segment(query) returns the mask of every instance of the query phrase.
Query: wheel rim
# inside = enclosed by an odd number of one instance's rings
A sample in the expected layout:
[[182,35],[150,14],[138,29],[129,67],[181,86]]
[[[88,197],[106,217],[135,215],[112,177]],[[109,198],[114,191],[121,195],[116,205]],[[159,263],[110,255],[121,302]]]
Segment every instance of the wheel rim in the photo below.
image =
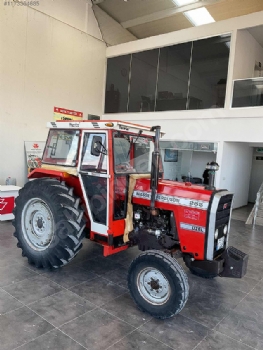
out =
[[138,275],[137,280],[137,284],[139,292],[144,299],[149,302],[153,305],[161,305],[167,302],[170,296],[171,292],[170,284],[165,276],[157,269],[151,267],[147,267],[141,271]]
[[35,250],[40,251],[47,249],[51,242],[53,238],[54,234],[54,221],[52,213],[49,207],[46,202],[38,198],[33,198],[28,201],[25,206],[22,212],[22,221],[23,235],[28,244]]

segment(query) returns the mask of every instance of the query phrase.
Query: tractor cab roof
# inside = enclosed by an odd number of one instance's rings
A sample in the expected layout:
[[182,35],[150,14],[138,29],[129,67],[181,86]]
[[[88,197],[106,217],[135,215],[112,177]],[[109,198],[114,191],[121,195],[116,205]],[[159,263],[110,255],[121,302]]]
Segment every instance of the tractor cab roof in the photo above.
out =
[[[60,120],[53,122],[48,122],[47,127],[51,129],[70,129],[93,130],[104,130],[106,129],[120,131],[120,130],[125,131],[136,133],[140,130],[142,130],[143,134],[155,136],[155,132],[151,131],[151,127],[133,123],[123,121],[115,120],[85,120],[81,121],[69,120]],[[161,131],[161,135],[162,137],[165,133]]]

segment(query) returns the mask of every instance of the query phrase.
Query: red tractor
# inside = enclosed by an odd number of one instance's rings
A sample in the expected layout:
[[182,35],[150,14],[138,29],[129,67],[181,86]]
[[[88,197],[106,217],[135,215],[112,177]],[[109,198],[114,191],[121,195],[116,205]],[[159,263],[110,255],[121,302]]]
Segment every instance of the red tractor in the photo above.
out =
[[159,147],[159,140],[162,135],[159,126],[150,127],[119,121],[58,121],[47,124],[50,129],[43,156],[41,168],[34,169],[29,175],[30,180],[20,191],[16,201],[14,226],[19,248],[29,261],[37,267],[56,268],[63,266],[73,259],[82,247],[82,240],[86,237],[102,245],[106,256],[117,253],[135,245],[143,252],[131,263],[128,274],[128,285],[131,295],[139,308],[155,317],[164,319],[179,313],[187,302],[189,290],[187,277],[183,269],[174,257],[175,253],[181,254],[187,267],[194,273],[207,278],[219,276],[242,278],[246,272],[248,256],[233,247],[228,247],[228,242],[233,194],[225,190],[216,190],[213,186],[213,177],[215,169],[212,164],[210,171],[210,184],[206,186],[163,180],[163,170]]

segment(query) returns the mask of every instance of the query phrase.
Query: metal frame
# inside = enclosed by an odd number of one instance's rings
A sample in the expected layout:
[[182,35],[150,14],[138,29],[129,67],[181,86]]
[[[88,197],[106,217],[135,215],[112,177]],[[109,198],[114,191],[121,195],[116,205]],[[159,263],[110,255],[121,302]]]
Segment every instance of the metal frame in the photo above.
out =
[[[87,130],[83,131],[80,142],[80,149],[79,153],[78,166],[77,168],[79,176],[81,187],[85,201],[91,224],[91,231],[97,232],[98,233],[102,235],[108,236],[109,222],[109,202],[110,204],[109,197],[109,177],[110,179],[109,170],[109,159],[107,159],[107,172],[106,174],[87,171],[88,172],[82,171],[80,169],[81,163],[81,159],[85,134],[98,134],[105,133],[106,137],[105,136],[106,145],[108,145],[108,132],[109,131],[101,129],[103,130],[93,129],[95,130]],[[103,178],[107,178],[107,218],[106,225],[101,224],[94,221],[93,218],[89,205],[89,203],[84,185],[82,175],[82,173],[93,176],[95,176]]]

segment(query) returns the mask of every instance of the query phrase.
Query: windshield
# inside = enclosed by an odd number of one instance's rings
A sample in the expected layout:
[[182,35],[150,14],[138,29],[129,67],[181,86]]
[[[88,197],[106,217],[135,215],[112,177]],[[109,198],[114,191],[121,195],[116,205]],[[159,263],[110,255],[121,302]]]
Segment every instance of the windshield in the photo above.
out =
[[114,156],[114,163],[115,173],[139,173],[139,174],[151,172],[151,161],[152,153],[154,149],[153,137],[149,136],[139,136],[135,134],[133,135],[118,132],[114,134],[113,140]]
[[49,133],[44,153],[42,162],[44,163],[60,165],[72,166],[76,166],[76,162],[79,140],[79,134],[80,134],[79,130],[56,130],[52,129]]

